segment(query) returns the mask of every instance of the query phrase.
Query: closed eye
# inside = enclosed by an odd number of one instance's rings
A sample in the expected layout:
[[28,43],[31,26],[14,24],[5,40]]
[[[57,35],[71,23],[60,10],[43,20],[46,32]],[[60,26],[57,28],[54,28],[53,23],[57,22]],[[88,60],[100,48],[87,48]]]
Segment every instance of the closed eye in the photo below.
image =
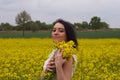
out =
[[65,30],[61,28],[59,28],[59,32],[65,32]]

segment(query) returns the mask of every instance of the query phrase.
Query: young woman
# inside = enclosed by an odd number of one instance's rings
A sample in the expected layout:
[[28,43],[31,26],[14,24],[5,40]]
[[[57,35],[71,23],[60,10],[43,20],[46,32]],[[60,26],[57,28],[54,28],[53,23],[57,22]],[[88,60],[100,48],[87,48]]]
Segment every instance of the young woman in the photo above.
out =
[[[62,58],[62,54],[63,50],[57,49],[59,50],[53,50],[49,57],[45,62],[44,66],[44,70],[47,72],[48,71],[53,71],[51,70],[56,69],[56,79],[54,80],[71,80],[71,79],[73,75],[74,70],[76,61],[77,61],[77,59],[75,55],[73,55],[73,57],[66,61],[67,60]],[[67,42],[71,40],[75,43],[75,48],[77,48],[78,44],[75,34],[73,27],[74,26],[70,23],[61,19],[58,19],[54,24],[52,32],[52,37],[53,41],[55,41],[59,42],[63,41]],[[52,59],[53,55],[55,55],[55,60]]]

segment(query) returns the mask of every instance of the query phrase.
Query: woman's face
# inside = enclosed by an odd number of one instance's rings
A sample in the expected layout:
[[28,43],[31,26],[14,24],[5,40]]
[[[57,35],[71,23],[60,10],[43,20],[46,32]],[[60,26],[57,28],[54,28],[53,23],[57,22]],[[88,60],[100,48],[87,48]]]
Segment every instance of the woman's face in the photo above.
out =
[[52,33],[52,37],[53,41],[59,41],[57,42],[63,41],[67,41],[66,33],[65,30],[64,25],[60,23],[56,23],[53,28]]

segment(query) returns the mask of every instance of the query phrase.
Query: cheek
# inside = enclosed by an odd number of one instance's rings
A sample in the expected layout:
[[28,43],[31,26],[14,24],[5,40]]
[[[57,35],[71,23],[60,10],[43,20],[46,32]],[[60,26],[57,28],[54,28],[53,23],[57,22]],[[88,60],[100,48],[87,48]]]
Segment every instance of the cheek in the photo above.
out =
[[67,37],[66,38],[66,34],[62,34],[61,36],[61,40],[62,39],[66,41]]

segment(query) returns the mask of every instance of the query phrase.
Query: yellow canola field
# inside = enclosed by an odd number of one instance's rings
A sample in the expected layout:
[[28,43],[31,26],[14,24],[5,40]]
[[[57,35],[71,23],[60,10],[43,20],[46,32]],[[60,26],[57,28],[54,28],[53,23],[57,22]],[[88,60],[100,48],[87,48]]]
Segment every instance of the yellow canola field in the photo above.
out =
[[[30,38],[26,39],[20,38],[21,39],[17,38],[10,39],[12,38],[4,39],[1,38],[0,41],[0,80],[40,80],[40,74],[42,71],[44,62],[47,58],[49,54],[54,48],[53,44],[51,39]],[[76,54],[78,59],[78,62],[75,70],[74,75],[72,80],[120,80],[120,39],[78,39],[79,44],[78,51]]]

